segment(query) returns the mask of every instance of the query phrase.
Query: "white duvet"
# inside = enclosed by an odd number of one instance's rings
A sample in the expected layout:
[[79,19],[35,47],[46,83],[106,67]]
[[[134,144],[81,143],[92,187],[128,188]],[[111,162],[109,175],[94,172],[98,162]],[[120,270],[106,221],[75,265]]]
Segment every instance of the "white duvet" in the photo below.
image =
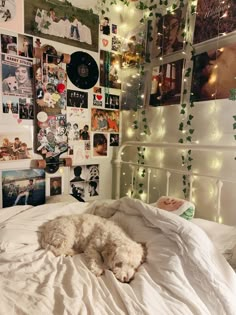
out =
[[[233,271],[202,230],[193,224],[179,217],[138,201],[127,198],[123,198],[117,201],[104,202],[96,201],[91,204],[83,203],[63,203],[44,205],[36,207],[26,206],[18,206],[0,210],[0,315],[12,314],[47,315],[54,314],[72,315],[76,314],[101,315],[137,314],[144,315],[186,315],[191,314],[198,315],[236,315],[236,277]],[[40,236],[39,227],[43,222],[62,214],[80,213],[85,211],[101,213],[105,209],[107,214],[115,212],[112,218],[120,223],[131,235],[137,241],[146,242],[148,250],[147,262],[140,267],[133,281],[129,285],[118,282],[111,272],[107,271],[102,277],[96,278],[87,268],[82,254],[71,257],[55,257],[52,253],[39,249],[38,237]]]

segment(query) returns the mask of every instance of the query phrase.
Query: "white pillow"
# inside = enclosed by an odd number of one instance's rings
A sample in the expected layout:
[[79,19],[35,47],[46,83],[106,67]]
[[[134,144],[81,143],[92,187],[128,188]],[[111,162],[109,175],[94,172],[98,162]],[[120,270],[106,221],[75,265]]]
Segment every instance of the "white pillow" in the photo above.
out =
[[66,195],[67,194],[62,194],[60,195],[50,196],[46,197],[46,204],[52,203],[65,202],[74,202],[79,201],[71,195],[70,194]]
[[230,226],[202,219],[196,218],[192,218],[191,222],[197,225],[205,231],[205,232],[220,252],[234,269],[236,269],[236,226]]

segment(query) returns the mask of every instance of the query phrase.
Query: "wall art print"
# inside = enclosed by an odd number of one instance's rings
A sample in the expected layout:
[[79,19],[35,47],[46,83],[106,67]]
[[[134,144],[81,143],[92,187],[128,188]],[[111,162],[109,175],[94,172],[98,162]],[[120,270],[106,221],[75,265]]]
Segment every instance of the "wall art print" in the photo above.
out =
[[166,55],[183,49],[183,43],[184,39],[182,34],[183,32],[182,26],[186,18],[186,12],[187,4],[182,8],[176,9],[173,13],[169,13],[161,17],[154,18],[153,20],[148,22],[146,53],[147,59],[151,59],[156,58],[161,55]]
[[71,178],[70,182],[71,194],[74,197],[78,200],[83,202],[84,201],[93,197],[99,196],[99,164],[94,164],[90,165],[79,165],[73,168],[71,172]]
[[181,87],[183,67],[183,59],[174,62],[154,67],[152,73],[152,81],[150,97],[149,105],[154,106],[172,105],[180,103],[181,93]]
[[196,20],[195,26],[194,39],[194,44],[196,44],[220,36],[227,34],[236,30],[236,2],[229,0],[222,1],[208,0],[198,0]]
[[12,170],[2,171],[2,196],[3,208],[12,206],[17,205],[32,205],[34,206],[46,203],[45,202],[45,174],[44,170],[38,169],[30,169],[28,170]]
[[194,57],[194,62],[192,82],[191,92],[192,100],[195,101],[203,101],[215,99],[225,99],[229,98],[230,92],[231,89],[235,89],[236,83],[235,79],[236,75],[236,66],[234,60],[236,53],[236,43],[220,48],[216,50],[212,50],[204,52]]
[[14,20],[16,12],[16,0],[1,0],[0,3],[0,27],[3,26],[7,25],[7,22]]
[[98,51],[99,16],[94,13],[92,9],[84,8],[83,0],[73,1],[75,0],[69,1],[53,0],[54,1],[41,0],[33,1],[29,0],[24,0],[25,32],[26,33],[41,37],[72,46],[80,47],[87,50]]

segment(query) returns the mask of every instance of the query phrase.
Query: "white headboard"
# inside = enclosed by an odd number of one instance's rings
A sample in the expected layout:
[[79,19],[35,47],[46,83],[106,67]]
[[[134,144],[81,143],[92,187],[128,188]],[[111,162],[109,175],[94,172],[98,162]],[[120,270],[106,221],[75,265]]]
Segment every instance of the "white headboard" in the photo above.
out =
[[[132,192],[133,179],[138,168],[146,168],[145,185],[145,200],[148,204],[150,200],[150,176],[153,170],[162,170],[165,174],[166,179],[165,188],[165,194],[170,195],[171,176],[174,174],[184,175],[188,176],[189,186],[189,191],[188,198],[191,202],[193,198],[194,181],[198,178],[198,180],[210,179],[214,181],[216,186],[215,206],[216,210],[214,220],[221,222],[221,211],[222,213],[221,205],[222,189],[225,183],[236,184],[236,173],[231,172],[230,176],[219,175],[215,175],[210,172],[209,173],[205,171],[202,174],[199,170],[195,171],[189,171],[185,169],[179,169],[164,167],[155,164],[141,164],[134,161],[126,160],[125,157],[125,152],[128,147],[136,148],[140,147],[145,148],[150,148],[154,153],[154,149],[175,149],[178,158],[180,159],[179,150],[190,150],[200,152],[211,152],[215,154],[217,152],[222,152],[224,153],[229,152],[233,153],[236,152],[236,146],[214,145],[186,144],[174,143],[154,143],[134,141],[129,141],[122,144],[118,151],[117,156],[114,162],[115,164],[116,179],[115,198],[118,199],[121,195],[121,175],[122,165],[129,165],[131,169],[131,178],[130,182]],[[235,208],[235,221],[231,224],[236,224],[236,205]]]

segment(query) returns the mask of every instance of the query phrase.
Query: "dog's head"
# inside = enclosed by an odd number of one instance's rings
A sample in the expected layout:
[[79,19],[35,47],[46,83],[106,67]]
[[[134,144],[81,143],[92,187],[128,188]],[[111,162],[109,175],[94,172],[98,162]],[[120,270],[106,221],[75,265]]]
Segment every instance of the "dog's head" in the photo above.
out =
[[13,76],[11,76],[5,79],[5,80],[7,84],[10,91],[12,92],[17,90],[18,88],[18,84],[16,78]]
[[117,279],[122,282],[130,282],[134,277],[135,273],[143,262],[145,262],[147,253],[146,246],[143,244],[132,242],[131,243],[119,246],[115,244],[111,244],[106,247],[102,254],[104,261],[107,266],[114,274]]

